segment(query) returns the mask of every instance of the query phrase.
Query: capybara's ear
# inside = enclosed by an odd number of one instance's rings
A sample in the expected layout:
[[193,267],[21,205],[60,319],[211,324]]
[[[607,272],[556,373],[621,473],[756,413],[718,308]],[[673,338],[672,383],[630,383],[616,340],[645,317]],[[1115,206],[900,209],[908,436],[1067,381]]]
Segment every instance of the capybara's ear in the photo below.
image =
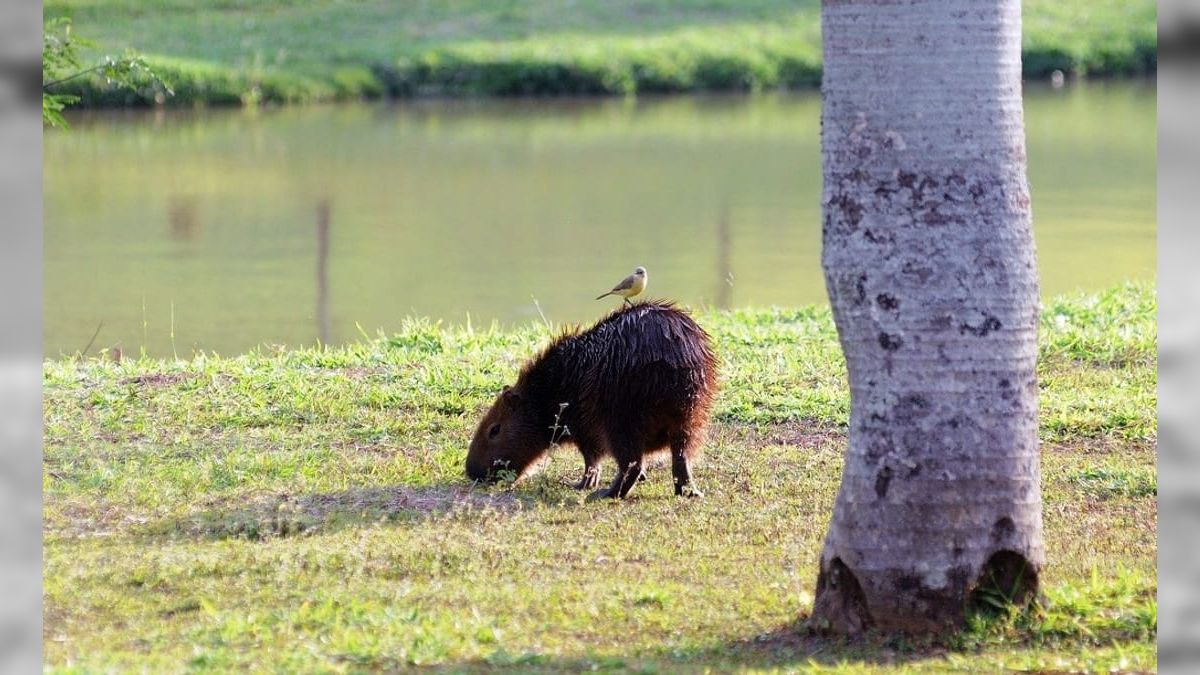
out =
[[505,386],[502,395],[504,401],[509,408],[514,409],[517,407],[520,402],[520,395],[509,386]]

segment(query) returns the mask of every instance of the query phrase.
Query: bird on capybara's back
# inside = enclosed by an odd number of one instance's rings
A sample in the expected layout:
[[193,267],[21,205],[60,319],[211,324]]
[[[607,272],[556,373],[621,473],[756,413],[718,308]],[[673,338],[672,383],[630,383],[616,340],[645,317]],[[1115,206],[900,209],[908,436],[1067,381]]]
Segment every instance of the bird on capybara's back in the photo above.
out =
[[702,441],[716,389],[716,362],[707,335],[687,313],[666,302],[644,302],[616,310],[585,331],[568,332],[555,339],[542,353],[526,363],[513,387],[506,386],[481,421],[471,442],[466,463],[467,476],[477,480],[491,480],[501,469],[520,475],[545,454],[552,444],[573,442],[584,458],[584,472],[576,489],[597,488],[600,480],[599,461],[610,455],[617,463],[617,474],[609,487],[594,494],[623,499],[642,475],[647,456],[669,448],[676,495],[699,496],[692,483],[690,463]]

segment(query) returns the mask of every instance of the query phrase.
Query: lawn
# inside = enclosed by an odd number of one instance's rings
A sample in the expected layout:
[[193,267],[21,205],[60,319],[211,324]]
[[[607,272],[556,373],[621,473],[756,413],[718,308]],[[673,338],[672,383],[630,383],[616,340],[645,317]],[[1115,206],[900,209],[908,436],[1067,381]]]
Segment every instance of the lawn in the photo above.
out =
[[1040,362],[1045,520],[1049,564],[1043,576],[1044,599],[1036,613],[975,620],[967,631],[936,643],[873,636],[852,642],[809,636],[801,624],[811,606],[817,559],[840,476],[848,407],[844,365],[827,308],[698,311],[722,358],[721,388],[711,435],[695,474],[704,499],[673,498],[667,469],[655,469],[625,502],[587,502],[567,485],[582,464],[573,450],[560,450],[541,473],[513,485],[474,487],[463,478],[465,447],[482,409],[551,332],[541,324],[514,331],[433,325],[414,319],[397,333],[338,347],[175,359],[64,359],[45,362],[44,645],[48,671],[361,671],[427,665],[460,672],[509,665],[521,669],[662,672],[822,666],[849,673],[891,663],[910,671],[1025,669],[1156,669],[1156,302],[1152,285],[1126,285],[1103,293],[1054,299],[1044,307]]
[[[819,2],[815,0],[579,0],[568,5],[550,0],[387,2],[383,0],[335,1],[267,0],[253,3],[230,0],[46,0],[45,17],[72,17],[76,33],[96,41],[91,57],[132,48],[142,51],[175,91],[171,103],[293,101],[383,96],[434,95],[616,94],[708,90],[744,90],[816,86],[820,72]],[[1045,77],[1055,69],[1077,74],[1122,75],[1153,72],[1157,61],[1157,10],[1153,0],[1025,0],[1024,66],[1028,77]],[[66,88],[83,96],[85,105],[145,103],[155,100],[153,87],[132,93],[111,90],[95,78],[75,80]]]

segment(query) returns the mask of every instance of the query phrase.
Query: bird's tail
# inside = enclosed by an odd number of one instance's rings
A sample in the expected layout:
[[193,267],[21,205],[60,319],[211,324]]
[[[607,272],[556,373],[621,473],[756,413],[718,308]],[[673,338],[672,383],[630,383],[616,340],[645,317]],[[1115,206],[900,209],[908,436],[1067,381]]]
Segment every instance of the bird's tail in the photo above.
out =
[[597,300],[602,299],[611,295],[613,295],[613,291],[611,291],[594,298]]

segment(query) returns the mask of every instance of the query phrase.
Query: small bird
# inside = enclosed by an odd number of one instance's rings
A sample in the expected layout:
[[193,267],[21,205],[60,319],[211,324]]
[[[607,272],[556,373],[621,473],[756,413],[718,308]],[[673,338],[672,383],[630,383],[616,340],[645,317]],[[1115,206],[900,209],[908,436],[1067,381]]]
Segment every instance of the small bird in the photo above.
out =
[[633,273],[625,278],[616,285],[608,292],[596,298],[598,300],[611,295],[618,295],[623,297],[625,304],[633,305],[629,299],[641,293],[646,287],[648,278],[646,269],[640,266],[635,269]]

